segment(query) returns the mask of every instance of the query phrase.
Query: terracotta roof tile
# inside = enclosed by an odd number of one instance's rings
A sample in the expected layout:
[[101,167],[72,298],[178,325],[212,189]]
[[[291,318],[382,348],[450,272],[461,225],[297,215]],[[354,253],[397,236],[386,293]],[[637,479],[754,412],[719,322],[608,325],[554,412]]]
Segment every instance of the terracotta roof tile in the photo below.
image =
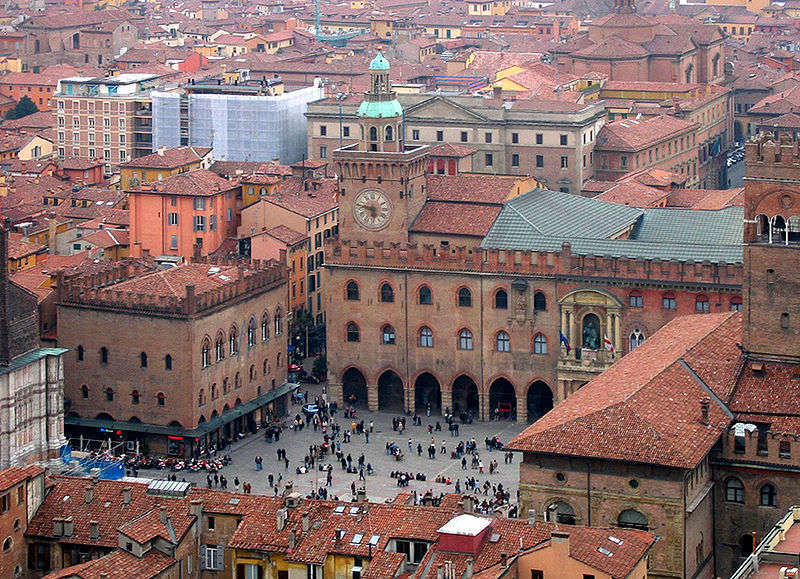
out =
[[427,175],[428,193],[428,199],[438,201],[478,203],[500,205],[513,196],[513,187],[525,177],[506,175],[493,175],[470,173],[463,173],[458,175]]
[[176,564],[175,560],[162,552],[155,550],[150,551],[140,558],[121,549],[112,552],[102,557],[88,561],[84,563],[64,568],[57,572],[46,575],[48,579],[74,578],[83,579],[125,579],[129,577],[148,579],[159,576],[171,567]]
[[239,185],[221,177],[212,171],[204,169],[198,169],[171,176],[160,181],[142,185],[131,191],[132,193],[200,196],[213,196],[239,187]]
[[303,241],[309,239],[307,235],[299,232],[284,225],[280,225],[269,229],[265,232],[272,237],[284,243],[289,246],[295,245]]
[[500,205],[486,205],[432,201],[428,200],[408,231],[423,233],[433,233],[482,237],[486,235],[502,209]]
[[211,152],[211,148],[205,147],[178,147],[180,148],[167,149],[136,158],[121,165],[122,167],[131,168],[160,169],[174,169],[185,166],[189,164],[199,162]]
[[682,133],[686,133],[698,126],[697,124],[675,117],[667,115],[661,115],[646,119],[627,119],[606,123],[597,136],[596,149],[605,150],[638,151],[655,144],[663,140]]
[[30,465],[32,466],[11,468],[0,470],[0,491],[7,490],[26,479],[45,473],[44,469],[38,466]]

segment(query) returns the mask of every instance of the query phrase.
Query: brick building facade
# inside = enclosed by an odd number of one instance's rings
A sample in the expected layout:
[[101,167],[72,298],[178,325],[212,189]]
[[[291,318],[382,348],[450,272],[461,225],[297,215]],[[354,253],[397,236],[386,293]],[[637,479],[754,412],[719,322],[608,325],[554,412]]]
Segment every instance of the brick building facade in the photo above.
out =
[[[483,420],[496,415],[512,415],[523,421],[538,418],[678,314],[741,309],[741,209],[705,212],[635,209],[556,191],[503,188],[501,176],[489,177],[476,174],[426,175],[428,146],[388,142],[394,117],[382,114],[379,124],[368,113],[392,95],[386,91],[378,98],[367,93],[356,132],[366,139],[333,152],[340,181],[340,235],[325,252],[331,394],[337,399],[354,399],[373,408],[444,411],[469,412]],[[699,240],[692,231],[714,231],[713,237]],[[582,239],[575,239],[575,227],[582,231]]]
[[29,521],[43,500],[45,491],[45,472],[42,467],[33,466],[11,468],[0,471],[0,577],[16,577],[23,576],[27,565],[28,551],[25,536]]
[[66,359],[66,394],[69,408],[67,423],[73,433],[96,434],[99,427],[123,431],[124,439],[145,441],[153,452],[188,456],[213,442],[218,445],[284,412],[286,388],[286,273],[283,261],[249,265],[196,263],[160,271],[138,272],[124,262],[98,274],[58,280],[59,342],[71,350]]

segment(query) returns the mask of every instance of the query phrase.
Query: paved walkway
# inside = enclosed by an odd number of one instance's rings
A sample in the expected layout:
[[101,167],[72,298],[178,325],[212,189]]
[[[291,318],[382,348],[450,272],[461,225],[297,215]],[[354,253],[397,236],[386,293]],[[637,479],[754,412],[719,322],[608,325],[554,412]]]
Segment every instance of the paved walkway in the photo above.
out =
[[[523,425],[505,421],[475,422],[470,425],[461,425],[458,439],[451,437],[441,416],[422,417],[422,426],[411,426],[411,417],[407,418],[407,427],[402,435],[392,430],[392,420],[397,414],[359,409],[357,420],[364,420],[366,426],[374,420],[374,430],[367,444],[364,435],[353,435],[350,443],[341,445],[342,453],[351,455],[354,466],[362,453],[375,470],[375,474],[366,476],[365,484],[368,498],[376,502],[392,498],[401,490],[422,493],[431,489],[434,494],[454,492],[456,478],[461,480],[462,492],[466,492],[464,481],[467,476],[475,477],[481,485],[487,480],[492,484],[501,483],[510,494],[512,502],[516,502],[519,454],[515,454],[513,464],[504,464],[504,452],[489,452],[484,442],[486,437],[498,436],[505,443],[523,430]],[[326,485],[326,474],[317,470],[304,474],[296,474],[296,467],[301,466],[311,444],[322,444],[322,429],[315,432],[310,425],[297,433],[285,428],[278,442],[267,443],[261,431],[237,442],[224,450],[234,461],[220,472],[228,479],[228,490],[234,490],[234,477],[238,476],[241,483],[248,482],[252,487],[252,493],[274,494],[267,481],[268,474],[282,477],[280,492],[287,481],[292,481],[295,490],[304,494]],[[485,467],[483,476],[471,468],[468,460],[467,470],[462,470],[461,461],[450,458],[450,451],[455,448],[459,440],[467,441],[474,436]],[[347,474],[333,455],[333,461],[323,459],[322,463],[333,462],[333,484],[328,488],[329,498],[335,496],[348,501],[351,497],[351,482],[361,487],[357,474]],[[390,472],[400,471],[426,474],[427,481],[411,481],[408,487],[400,489]],[[436,419],[441,422],[443,431],[433,433],[437,452],[436,459],[428,459],[427,451],[431,438],[427,430],[428,423],[435,427]],[[182,472],[175,473],[178,481],[184,479],[205,487],[207,473],[201,471],[196,473]],[[386,443],[393,441],[404,451],[404,460],[397,462],[393,457],[385,455]],[[173,473],[169,471],[153,471],[140,469],[139,477],[165,478]],[[285,449],[290,462],[288,469],[277,458],[277,449]],[[352,423],[339,411],[334,419],[344,428]],[[492,476],[488,476],[488,464],[493,459],[498,461],[498,469]],[[438,475],[450,476],[452,485],[433,482]],[[263,457],[263,471],[256,472],[254,459],[257,455]],[[309,395],[312,399],[321,392],[321,386],[308,386]],[[291,405],[289,410],[292,417],[301,410],[299,405]],[[416,446],[419,441],[423,447],[422,457],[417,455]],[[447,454],[440,454],[442,440],[446,446]],[[408,450],[408,439],[412,440],[413,452]]]

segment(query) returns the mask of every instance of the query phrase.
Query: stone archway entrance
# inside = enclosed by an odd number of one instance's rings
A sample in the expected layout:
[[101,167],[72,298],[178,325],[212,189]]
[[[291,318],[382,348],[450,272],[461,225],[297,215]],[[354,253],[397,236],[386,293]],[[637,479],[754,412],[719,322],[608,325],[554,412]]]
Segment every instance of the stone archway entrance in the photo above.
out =
[[404,391],[402,379],[393,371],[387,370],[378,378],[378,410],[400,411],[404,411]]
[[362,373],[357,368],[350,368],[342,375],[342,385],[343,403],[347,406],[367,407],[367,391],[366,380]]
[[469,376],[461,375],[454,382],[452,388],[452,393],[453,415],[458,416],[462,413],[470,413],[474,417],[478,417],[479,413],[479,393],[477,385]]
[[489,392],[489,412],[490,419],[497,418],[516,418],[516,394],[513,384],[508,380],[504,378],[498,378],[491,384]]
[[431,414],[441,414],[441,389],[438,380],[431,374],[426,372],[420,375],[415,382],[415,404],[416,412],[423,413],[427,411],[429,404]]
[[529,423],[536,421],[547,412],[553,408],[553,393],[546,383],[542,381],[535,381],[529,387],[527,393],[527,418]]

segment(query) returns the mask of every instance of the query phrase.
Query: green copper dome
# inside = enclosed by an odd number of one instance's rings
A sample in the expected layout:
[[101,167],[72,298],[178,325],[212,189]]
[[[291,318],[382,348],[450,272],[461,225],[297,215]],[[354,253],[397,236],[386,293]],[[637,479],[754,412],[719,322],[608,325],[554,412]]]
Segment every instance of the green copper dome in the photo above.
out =
[[360,105],[357,114],[358,117],[374,118],[383,118],[398,117],[403,115],[403,110],[401,105],[397,99],[382,101],[370,101],[365,99]]
[[390,66],[389,62],[385,59],[380,51],[379,51],[375,58],[371,62],[369,67],[371,71],[385,70],[389,70]]

